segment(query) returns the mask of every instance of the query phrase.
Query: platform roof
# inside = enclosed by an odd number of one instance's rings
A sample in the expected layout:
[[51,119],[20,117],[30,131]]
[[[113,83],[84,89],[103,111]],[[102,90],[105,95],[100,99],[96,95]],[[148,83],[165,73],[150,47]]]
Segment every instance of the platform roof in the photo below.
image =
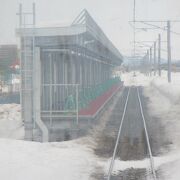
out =
[[119,51],[112,43],[107,37],[101,29],[93,19],[87,11],[88,10],[83,10],[75,19],[71,25],[70,26],[62,27],[52,27],[32,28],[22,28],[17,30],[17,34],[23,36],[31,36],[33,35],[38,37],[55,36],[71,36],[86,33],[90,34],[93,38],[99,42],[113,54],[118,58],[119,58],[120,64],[123,60],[123,57],[121,53]]

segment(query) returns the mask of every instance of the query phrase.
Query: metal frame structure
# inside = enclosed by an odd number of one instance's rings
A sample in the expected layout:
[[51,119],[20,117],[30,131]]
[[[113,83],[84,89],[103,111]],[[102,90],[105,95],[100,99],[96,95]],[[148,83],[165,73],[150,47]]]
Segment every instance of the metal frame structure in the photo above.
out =
[[[33,3],[33,26],[31,27],[22,26],[22,5],[20,5],[19,16],[20,14],[20,27],[17,32],[21,39],[21,66],[22,88],[22,98],[23,116],[25,124],[26,139],[33,140],[33,128],[39,127],[43,135],[43,141],[47,141],[49,129],[53,128],[53,121],[67,117],[76,119],[76,124],[78,124],[80,104],[81,95],[84,91],[93,87],[96,87],[110,79],[114,67],[121,65],[123,57],[117,49],[113,45],[86,10],[83,10],[77,18],[73,22],[71,26],[63,27],[35,28],[35,6]],[[29,57],[28,50],[31,49],[30,55],[33,55]],[[28,40],[29,44],[25,44]],[[28,86],[28,88],[23,89]]]
[[[25,29],[30,27],[31,29],[32,27],[32,32],[31,36],[26,36],[26,35],[22,33],[21,35],[20,42],[21,43],[20,60],[21,72],[20,70],[21,78],[21,84],[20,101],[22,106],[21,111],[22,119],[25,123],[25,132],[26,130],[25,138],[29,140],[30,139],[31,141],[32,137],[32,128],[33,124],[30,122],[34,121],[33,112],[33,106],[34,108],[33,101],[33,73],[33,65],[35,57],[35,38],[34,34],[35,24],[35,3],[33,3],[32,8],[32,12],[27,13],[22,11],[22,4],[19,4],[19,12],[16,14],[19,15],[19,28],[20,32],[24,32]],[[30,16],[31,22],[27,22],[27,18],[28,20]]]

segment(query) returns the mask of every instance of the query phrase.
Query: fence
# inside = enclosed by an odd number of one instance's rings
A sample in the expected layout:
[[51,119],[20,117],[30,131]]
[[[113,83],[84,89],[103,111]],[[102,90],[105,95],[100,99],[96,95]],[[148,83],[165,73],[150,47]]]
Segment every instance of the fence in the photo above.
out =
[[98,84],[94,86],[86,87],[81,87],[77,84],[42,84],[41,95],[41,113],[42,111],[44,117],[49,117],[50,119],[50,123],[52,123],[52,118],[65,117],[76,117],[76,121],[78,125],[79,116],[78,112],[82,109],[86,109],[90,103],[92,101],[110,89],[112,86],[117,84],[121,80],[117,77],[108,80],[101,84]]
[[50,121],[52,124],[52,118],[55,117],[64,117],[69,116],[73,117],[76,116],[76,121],[78,125],[78,90],[78,84],[42,84],[41,95],[41,112],[45,114],[46,116],[50,117]]

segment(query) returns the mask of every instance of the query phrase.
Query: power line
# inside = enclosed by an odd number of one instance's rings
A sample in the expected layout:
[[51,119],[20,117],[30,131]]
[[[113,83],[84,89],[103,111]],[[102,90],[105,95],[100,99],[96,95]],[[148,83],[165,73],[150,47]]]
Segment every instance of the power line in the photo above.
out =
[[180,37],[180,33],[172,31],[169,31],[172,33],[176,35],[179,35]]
[[[146,22],[141,22],[146,25],[147,25],[158,28],[159,29],[166,30],[166,29],[156,25],[150,24]],[[166,26],[165,25],[165,27],[166,27]]]
[[[158,23],[162,22],[163,23],[168,21],[166,20],[137,20],[134,22],[147,22],[152,23],[153,22]],[[180,20],[169,20],[172,22],[180,22]]]

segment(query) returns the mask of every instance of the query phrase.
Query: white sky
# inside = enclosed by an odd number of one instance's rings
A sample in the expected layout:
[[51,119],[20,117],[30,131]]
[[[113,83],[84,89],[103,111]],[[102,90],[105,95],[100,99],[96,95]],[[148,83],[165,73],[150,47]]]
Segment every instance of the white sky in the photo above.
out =
[[[133,0],[34,0],[36,2],[37,11],[37,24],[46,24],[48,23],[53,24],[60,25],[64,24],[68,22],[70,24],[73,20],[79,13],[82,9],[86,8],[105,33],[113,43],[120,51],[124,55],[130,55],[132,52],[132,47],[133,33],[132,29],[129,24],[133,17]],[[136,11],[137,11],[136,18],[142,20],[155,20],[180,19],[180,0],[136,0],[137,4]],[[16,13],[18,10],[18,3],[22,2],[26,10],[31,10],[31,3],[34,1],[32,0],[0,0],[0,44],[9,43],[16,43],[17,41],[15,34],[15,29],[18,23],[18,19]],[[172,35],[172,59],[180,59],[180,35]],[[141,32],[137,33],[137,40],[150,40],[154,41],[157,37],[159,31],[152,32],[151,30],[147,32]],[[180,23],[172,23],[173,31],[180,32]],[[166,32],[160,32],[163,33],[163,40],[166,40]],[[164,42],[163,49],[166,49],[166,45]],[[166,57],[166,52],[163,52],[163,56]]]

